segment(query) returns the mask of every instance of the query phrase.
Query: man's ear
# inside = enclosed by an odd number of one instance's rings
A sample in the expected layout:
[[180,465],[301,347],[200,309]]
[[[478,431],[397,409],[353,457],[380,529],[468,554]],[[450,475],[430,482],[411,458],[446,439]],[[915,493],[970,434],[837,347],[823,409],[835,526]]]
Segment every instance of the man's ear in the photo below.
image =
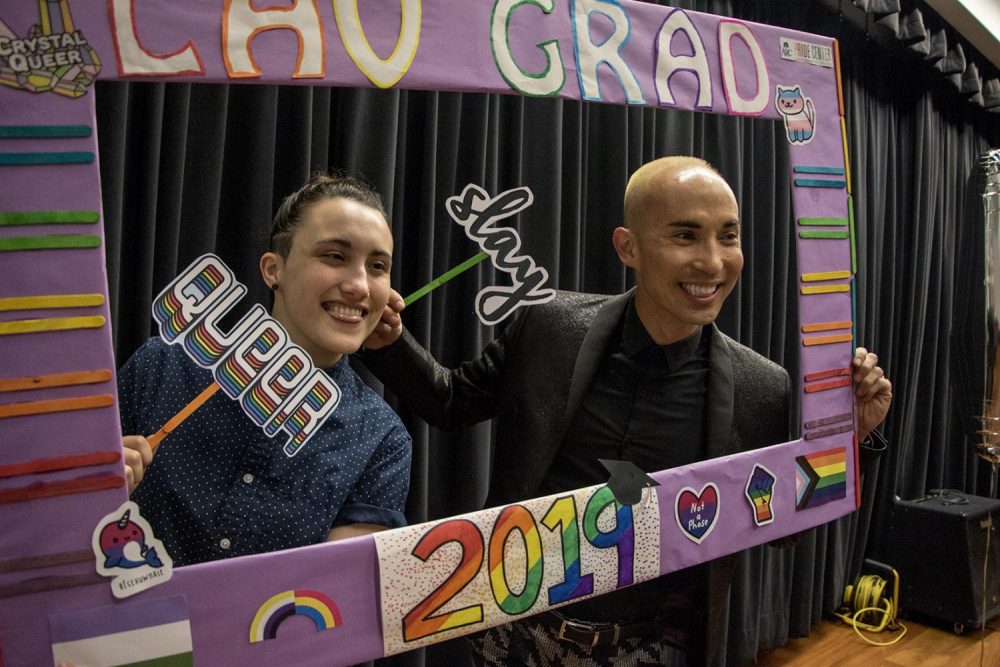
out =
[[283,259],[277,253],[271,252],[266,252],[261,257],[259,263],[260,270],[263,280],[269,289],[273,290],[280,282],[283,265]]
[[617,227],[613,233],[613,244],[620,261],[626,266],[634,269],[637,268],[638,260],[635,236],[633,231],[624,227]]

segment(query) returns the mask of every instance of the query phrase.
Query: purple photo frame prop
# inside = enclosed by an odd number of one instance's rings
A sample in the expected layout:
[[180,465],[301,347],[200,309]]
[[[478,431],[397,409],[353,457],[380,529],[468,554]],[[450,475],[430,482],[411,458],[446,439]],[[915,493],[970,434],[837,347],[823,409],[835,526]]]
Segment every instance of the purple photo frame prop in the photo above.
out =
[[[355,0],[298,1],[283,9],[255,9],[248,0],[226,3],[51,0],[40,3],[8,3],[0,13],[0,254],[5,279],[0,285],[0,470],[0,652],[5,667],[51,663],[50,615],[115,605],[107,583],[97,575],[88,544],[99,519],[127,500],[121,470],[117,405],[91,399],[115,394],[95,121],[93,79],[268,83],[506,93],[754,116],[782,121],[789,143],[800,281],[802,440],[654,474],[659,515],[659,572],[667,573],[827,522],[855,510],[858,502],[853,401],[848,370],[853,348],[853,220],[836,42],[829,38],[650,4],[605,0],[412,0],[356,6]],[[363,538],[176,569],[172,580],[133,597],[132,602],[185,597],[195,660],[203,664],[350,664],[386,654],[383,628],[399,627],[404,619],[382,617],[378,575],[381,558],[409,558],[420,575],[414,546],[380,554],[374,537]],[[748,479],[758,465],[774,474],[770,502],[775,520],[758,526],[746,497]],[[712,508],[690,503],[683,510],[693,532],[684,537],[676,502],[715,488]],[[273,620],[275,595],[291,599],[279,634]],[[474,622],[435,635],[434,641],[484,628]],[[251,631],[266,616],[273,639],[255,641]],[[426,525],[424,537],[446,524],[469,520],[458,517]],[[563,553],[542,551],[541,559],[562,558]],[[797,468],[797,457],[820,464]]]

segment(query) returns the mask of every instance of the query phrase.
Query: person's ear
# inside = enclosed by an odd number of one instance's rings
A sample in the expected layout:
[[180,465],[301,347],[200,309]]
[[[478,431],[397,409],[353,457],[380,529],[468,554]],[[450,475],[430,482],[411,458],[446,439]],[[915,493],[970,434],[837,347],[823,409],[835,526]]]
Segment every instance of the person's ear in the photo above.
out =
[[273,291],[277,291],[280,283],[283,266],[283,260],[281,256],[273,252],[266,252],[260,257],[259,266],[263,281]]
[[617,227],[613,233],[613,244],[616,252],[621,262],[626,266],[635,269],[638,264],[638,256],[635,235],[632,230],[624,227]]

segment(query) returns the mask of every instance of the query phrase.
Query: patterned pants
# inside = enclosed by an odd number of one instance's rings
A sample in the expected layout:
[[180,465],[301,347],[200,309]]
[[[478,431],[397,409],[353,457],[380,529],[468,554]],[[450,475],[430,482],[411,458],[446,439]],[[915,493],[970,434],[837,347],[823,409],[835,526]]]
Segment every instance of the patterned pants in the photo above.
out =
[[558,639],[556,629],[529,619],[496,627],[469,638],[476,663],[492,667],[510,667],[523,665],[529,667],[660,667],[687,667],[687,660],[684,652],[660,641],[643,638],[627,638],[612,646],[600,646],[591,648],[569,641]]

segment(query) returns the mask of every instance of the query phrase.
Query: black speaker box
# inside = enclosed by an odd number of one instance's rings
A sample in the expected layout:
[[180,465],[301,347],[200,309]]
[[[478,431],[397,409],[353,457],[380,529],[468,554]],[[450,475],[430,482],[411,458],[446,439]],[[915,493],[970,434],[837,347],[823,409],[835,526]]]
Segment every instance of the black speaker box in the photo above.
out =
[[887,562],[900,573],[900,611],[905,616],[943,622],[958,634],[974,628],[1000,613],[1000,500],[954,492],[913,500],[896,500],[892,510]]

